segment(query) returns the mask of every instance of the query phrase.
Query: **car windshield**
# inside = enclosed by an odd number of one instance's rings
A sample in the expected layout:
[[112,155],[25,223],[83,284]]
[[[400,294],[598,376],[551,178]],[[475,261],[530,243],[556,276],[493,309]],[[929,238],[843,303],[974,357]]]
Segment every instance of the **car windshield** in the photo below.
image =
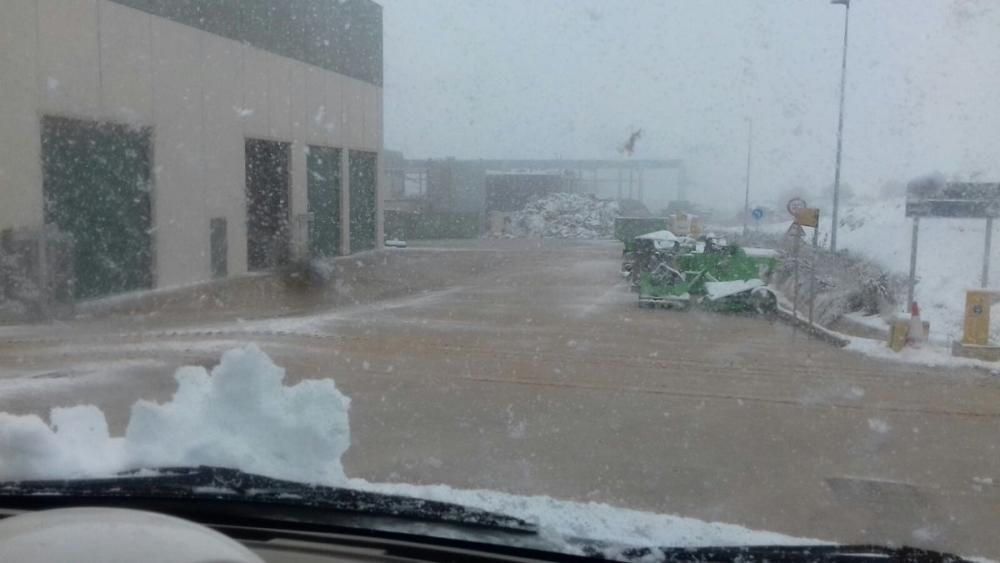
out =
[[642,547],[846,544],[917,547],[975,557],[1000,558],[1000,326],[990,313],[1000,294],[993,220],[1000,215],[1000,33],[1000,4],[994,0],[112,0],[4,0],[0,9],[0,483],[100,479],[205,466],[297,483],[446,502],[511,518],[571,552],[584,540]]

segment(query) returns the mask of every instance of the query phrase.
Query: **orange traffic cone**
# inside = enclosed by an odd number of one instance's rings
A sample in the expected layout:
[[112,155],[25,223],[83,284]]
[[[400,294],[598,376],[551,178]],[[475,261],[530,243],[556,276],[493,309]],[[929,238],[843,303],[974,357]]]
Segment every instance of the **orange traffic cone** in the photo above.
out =
[[925,339],[924,328],[920,315],[920,310],[917,303],[913,302],[911,306],[911,316],[908,329],[908,343],[912,346],[918,348]]

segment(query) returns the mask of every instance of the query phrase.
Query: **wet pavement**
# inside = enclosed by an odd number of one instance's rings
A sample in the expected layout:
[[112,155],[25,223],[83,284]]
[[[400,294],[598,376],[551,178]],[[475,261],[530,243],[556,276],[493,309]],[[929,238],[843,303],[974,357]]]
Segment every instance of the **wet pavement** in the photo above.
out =
[[349,475],[374,480],[482,488],[600,502],[849,543],[891,543],[935,547],[973,555],[1000,556],[1000,539],[993,524],[1000,513],[1000,380],[980,371],[933,368],[870,359],[796,333],[780,322],[705,313],[639,309],[617,272],[621,246],[610,242],[505,240],[434,243],[344,260],[334,290],[290,298],[260,282],[252,289],[198,295],[58,324],[32,327],[0,327],[0,410],[42,413],[54,405],[93,403],[107,411],[114,432],[124,429],[128,407],[137,397],[165,401],[174,390],[172,370],[188,362],[211,366],[225,348],[256,341],[289,371],[290,380],[331,376],[351,399],[352,446],[344,461]]

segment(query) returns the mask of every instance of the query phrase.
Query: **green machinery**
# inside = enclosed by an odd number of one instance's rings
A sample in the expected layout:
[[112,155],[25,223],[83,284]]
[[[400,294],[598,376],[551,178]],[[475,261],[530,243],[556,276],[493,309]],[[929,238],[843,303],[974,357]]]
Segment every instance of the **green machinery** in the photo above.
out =
[[725,312],[746,312],[769,313],[775,311],[777,304],[776,295],[765,285],[776,265],[776,260],[771,252],[756,253],[752,256],[736,245],[720,245],[710,238],[700,245],[685,237],[674,237],[668,230],[636,237],[632,254],[626,256],[628,274],[634,289],[638,291],[640,306],[682,308],[697,304],[707,309]]

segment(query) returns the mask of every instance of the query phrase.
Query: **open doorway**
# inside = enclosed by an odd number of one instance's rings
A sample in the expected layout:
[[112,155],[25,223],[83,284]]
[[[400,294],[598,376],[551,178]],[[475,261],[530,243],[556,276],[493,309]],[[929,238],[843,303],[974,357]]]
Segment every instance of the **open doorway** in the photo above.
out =
[[245,145],[248,270],[255,271],[270,269],[288,262],[289,257],[289,225],[290,143],[255,139],[247,139]]

